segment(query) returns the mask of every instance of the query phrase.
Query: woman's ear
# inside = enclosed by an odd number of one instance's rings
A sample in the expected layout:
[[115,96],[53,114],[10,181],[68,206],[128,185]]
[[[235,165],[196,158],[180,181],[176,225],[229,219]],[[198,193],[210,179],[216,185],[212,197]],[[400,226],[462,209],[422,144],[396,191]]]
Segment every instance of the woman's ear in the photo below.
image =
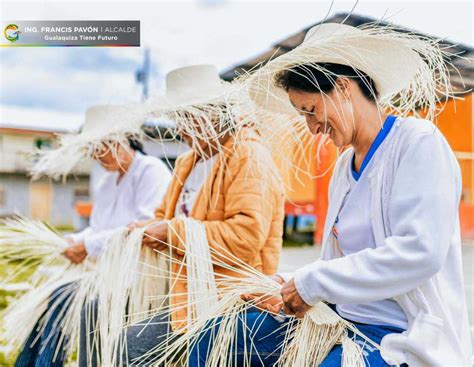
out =
[[342,95],[345,99],[349,100],[352,89],[352,84],[347,77],[338,77],[335,83],[335,87],[336,91]]

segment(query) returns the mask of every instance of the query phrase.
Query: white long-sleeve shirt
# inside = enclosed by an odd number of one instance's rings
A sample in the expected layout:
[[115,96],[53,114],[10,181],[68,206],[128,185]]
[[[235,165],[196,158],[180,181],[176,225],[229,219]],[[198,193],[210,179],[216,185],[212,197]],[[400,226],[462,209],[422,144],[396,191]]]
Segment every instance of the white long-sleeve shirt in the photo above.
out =
[[76,243],[83,242],[89,257],[96,258],[104,248],[111,233],[118,227],[126,226],[136,220],[145,220],[153,218],[155,214],[155,210],[161,202],[171,179],[171,173],[167,166],[159,159],[136,152],[133,160],[128,170],[118,184],[117,180],[119,176],[118,172],[107,172],[100,178],[94,191],[94,197],[93,208],[90,220],[90,225],[82,231],[68,236]]
[[346,174],[353,149],[348,149],[338,160],[329,189],[329,206],[324,232],[321,259],[300,269],[294,274],[282,274],[285,281],[293,276],[298,292],[305,302],[311,305],[323,300],[335,304],[360,303],[392,298],[397,301],[407,316],[408,330],[400,334],[389,334],[382,339],[383,357],[392,364],[405,362],[411,365],[458,366],[470,365],[472,350],[463,280],[458,209],[461,191],[461,178],[459,166],[449,145],[437,128],[429,121],[411,118],[397,120],[384,150],[373,158],[373,169],[369,176],[371,195],[371,219],[377,248],[369,248],[335,259],[332,229],[344,198],[350,187]]

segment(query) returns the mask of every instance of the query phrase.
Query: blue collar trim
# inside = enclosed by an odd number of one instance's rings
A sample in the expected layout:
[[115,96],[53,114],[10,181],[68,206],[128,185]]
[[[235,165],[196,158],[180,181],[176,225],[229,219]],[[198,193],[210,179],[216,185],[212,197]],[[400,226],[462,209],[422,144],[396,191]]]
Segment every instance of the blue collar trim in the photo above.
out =
[[362,163],[359,172],[355,171],[354,164],[355,154],[353,155],[351,165],[351,169],[353,178],[358,181],[363,172],[377,150],[389,133],[397,117],[390,114],[386,119],[380,131],[376,137]]

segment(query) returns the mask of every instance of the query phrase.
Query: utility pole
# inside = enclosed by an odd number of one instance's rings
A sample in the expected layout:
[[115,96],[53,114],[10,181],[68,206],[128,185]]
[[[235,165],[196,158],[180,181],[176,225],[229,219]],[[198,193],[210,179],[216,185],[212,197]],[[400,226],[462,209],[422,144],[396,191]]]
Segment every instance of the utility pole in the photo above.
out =
[[149,88],[150,66],[150,53],[149,48],[145,48],[143,63],[141,67],[142,68],[137,69],[135,75],[135,76],[137,83],[142,84],[142,99],[143,101],[147,99],[149,94]]

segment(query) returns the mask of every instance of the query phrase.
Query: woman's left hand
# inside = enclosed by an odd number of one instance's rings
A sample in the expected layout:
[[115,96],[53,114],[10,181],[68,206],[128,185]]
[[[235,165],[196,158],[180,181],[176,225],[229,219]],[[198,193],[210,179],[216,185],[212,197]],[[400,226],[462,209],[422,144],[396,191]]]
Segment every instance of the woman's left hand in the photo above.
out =
[[168,222],[159,222],[155,224],[150,226],[144,233],[142,243],[143,245],[155,250],[160,251],[165,250],[168,246],[167,242],[168,238]]
[[[254,303],[256,307],[262,310],[270,312],[276,314],[278,314],[282,308],[283,304],[282,299],[278,297],[267,296],[261,293],[248,293],[241,295],[241,299],[245,301]],[[268,277],[282,285],[284,284],[284,279],[277,274],[272,275]]]
[[73,263],[78,264],[84,261],[87,256],[87,251],[83,243],[78,243],[80,244],[74,244],[70,246],[64,250],[63,255],[67,258]]
[[311,309],[311,306],[304,302],[298,292],[293,278],[290,281],[284,284],[281,290],[281,294],[284,305],[283,306],[283,311],[289,315],[293,315],[298,318],[303,318],[306,313]]

